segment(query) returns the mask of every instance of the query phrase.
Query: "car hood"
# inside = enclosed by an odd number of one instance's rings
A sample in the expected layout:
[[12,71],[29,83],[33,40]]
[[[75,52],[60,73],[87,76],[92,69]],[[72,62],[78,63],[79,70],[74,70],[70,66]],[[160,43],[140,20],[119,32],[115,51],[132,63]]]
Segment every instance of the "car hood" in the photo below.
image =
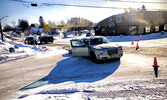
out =
[[108,43],[103,43],[105,44],[95,45],[91,47],[94,49],[109,49],[118,47],[118,44],[114,45],[116,44]]

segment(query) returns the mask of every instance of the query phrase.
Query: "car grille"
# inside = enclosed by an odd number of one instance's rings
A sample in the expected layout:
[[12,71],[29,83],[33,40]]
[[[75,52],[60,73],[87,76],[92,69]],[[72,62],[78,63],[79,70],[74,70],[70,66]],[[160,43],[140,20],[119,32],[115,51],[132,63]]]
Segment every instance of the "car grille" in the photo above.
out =
[[108,55],[118,54],[116,53],[118,53],[118,49],[116,47],[115,49],[109,50],[107,50]]

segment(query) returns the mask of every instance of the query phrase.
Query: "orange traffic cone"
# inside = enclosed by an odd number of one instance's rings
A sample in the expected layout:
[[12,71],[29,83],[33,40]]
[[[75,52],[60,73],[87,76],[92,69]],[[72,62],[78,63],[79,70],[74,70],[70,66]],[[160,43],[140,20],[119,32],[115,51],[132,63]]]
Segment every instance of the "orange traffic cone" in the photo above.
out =
[[139,39],[137,39],[137,42],[139,42]]
[[133,45],[134,44],[134,40],[133,39],[131,44]]
[[156,57],[154,57],[154,59],[153,66],[157,66],[158,65]]
[[137,42],[136,49],[137,51],[139,48],[139,46]]
[[156,57],[154,57],[154,61],[153,64],[155,76],[157,79],[158,75],[158,66],[159,68]]
[[140,39],[138,40],[141,40],[141,36]]

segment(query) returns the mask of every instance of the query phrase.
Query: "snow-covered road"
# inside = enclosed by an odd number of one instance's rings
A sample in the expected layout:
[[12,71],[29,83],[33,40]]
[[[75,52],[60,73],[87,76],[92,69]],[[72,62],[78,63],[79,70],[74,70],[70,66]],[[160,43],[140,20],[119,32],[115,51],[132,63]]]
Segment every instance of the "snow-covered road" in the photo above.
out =
[[[54,69],[45,77],[37,81],[32,84],[30,84],[23,88],[22,89],[24,90],[18,93],[22,94],[19,99],[27,100],[36,98],[37,99],[43,99],[41,100],[50,99],[70,99],[84,100],[91,99],[95,100],[104,99],[102,100],[109,99],[119,99],[124,100],[131,99],[129,100],[140,99],[147,99],[145,100],[154,99],[167,99],[166,93],[167,93],[166,83],[167,81],[167,61],[166,63],[167,57],[159,57],[158,62],[160,66],[159,69],[159,75],[157,79],[155,78],[153,69],[152,64],[153,64],[153,60],[152,56],[148,55],[133,53],[125,52],[123,57],[119,60],[111,62],[107,62],[102,64],[95,64],[88,59],[79,57],[75,58],[67,56],[65,59],[58,62]],[[32,87],[34,89],[28,89]]]
[[[166,45],[167,38],[161,38],[163,39],[158,39],[139,41],[140,48],[136,51],[136,42],[132,46],[130,41],[122,42],[114,42],[123,46],[124,52],[123,57],[119,60],[115,60],[111,62],[107,62],[100,64],[96,64],[87,58],[77,57],[73,57],[68,54],[66,50],[61,47],[48,47],[49,49],[45,52],[39,52],[32,56],[26,58],[8,62],[0,64],[0,99],[3,100],[15,99],[32,100],[58,100],[62,99],[67,100],[96,100],[103,99],[101,100],[110,99],[118,99],[125,100],[129,99],[132,100],[137,99],[141,100],[146,99],[146,100],[153,99],[167,99],[167,61],[167,43]],[[156,55],[159,67],[159,71],[158,78],[155,78],[154,71],[152,66],[153,64],[154,57]],[[61,43],[62,41],[60,40],[55,42]],[[68,43],[65,40],[64,43]]]

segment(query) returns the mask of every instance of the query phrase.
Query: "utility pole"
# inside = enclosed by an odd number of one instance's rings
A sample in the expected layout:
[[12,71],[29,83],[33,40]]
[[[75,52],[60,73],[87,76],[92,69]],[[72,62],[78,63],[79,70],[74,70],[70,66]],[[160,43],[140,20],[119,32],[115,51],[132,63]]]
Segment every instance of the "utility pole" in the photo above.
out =
[[7,16],[3,16],[0,20],[0,29],[2,42],[4,42],[3,37],[2,27],[1,22],[5,17],[9,17]]

